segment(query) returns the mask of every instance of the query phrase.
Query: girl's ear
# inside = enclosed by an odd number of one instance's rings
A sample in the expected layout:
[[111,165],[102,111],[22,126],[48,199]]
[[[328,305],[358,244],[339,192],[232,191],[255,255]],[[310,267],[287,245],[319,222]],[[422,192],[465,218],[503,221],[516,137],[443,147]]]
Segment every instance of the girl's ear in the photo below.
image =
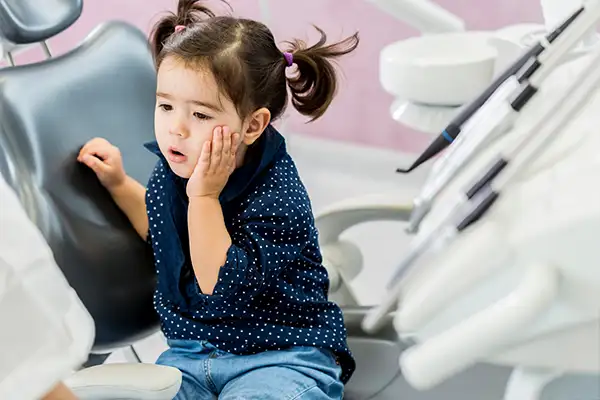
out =
[[269,124],[271,119],[271,115],[270,111],[266,108],[261,108],[256,111],[250,115],[248,119],[246,131],[244,132],[243,141],[246,145],[250,145],[253,143],[261,136],[265,129]]

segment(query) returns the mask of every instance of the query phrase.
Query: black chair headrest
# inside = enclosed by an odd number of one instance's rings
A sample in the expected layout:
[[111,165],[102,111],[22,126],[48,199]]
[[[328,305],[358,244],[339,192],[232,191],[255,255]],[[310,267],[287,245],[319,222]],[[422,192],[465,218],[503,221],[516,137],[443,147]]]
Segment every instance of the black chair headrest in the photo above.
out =
[[80,16],[82,12],[82,0],[0,0],[0,33],[8,40],[16,44],[30,44],[44,41],[62,32],[72,25]]

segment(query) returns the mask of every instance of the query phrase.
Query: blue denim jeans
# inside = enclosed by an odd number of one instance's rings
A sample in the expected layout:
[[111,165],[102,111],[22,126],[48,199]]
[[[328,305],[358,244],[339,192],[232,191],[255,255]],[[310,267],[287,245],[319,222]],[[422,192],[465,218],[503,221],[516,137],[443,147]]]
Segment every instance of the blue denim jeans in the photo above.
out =
[[208,399],[231,400],[237,399],[284,400],[300,399],[315,400],[324,400],[343,399],[343,385],[340,380],[341,370],[334,357],[329,351],[313,347],[293,347],[285,350],[269,351],[252,355],[235,355],[217,349],[206,341],[168,340],[169,348],[158,359],[156,363],[177,368],[183,373],[183,379],[181,388],[175,400]]

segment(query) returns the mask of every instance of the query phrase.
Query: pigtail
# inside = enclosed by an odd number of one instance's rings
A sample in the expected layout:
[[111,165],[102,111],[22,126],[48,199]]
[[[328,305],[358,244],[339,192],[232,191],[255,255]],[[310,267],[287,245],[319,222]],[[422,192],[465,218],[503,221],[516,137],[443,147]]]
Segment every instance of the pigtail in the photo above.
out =
[[175,30],[175,26],[177,26],[177,17],[174,13],[170,13],[160,19],[154,26],[150,35],[150,43],[153,56],[156,62],[156,60],[162,51],[165,44],[169,38]]
[[337,91],[337,76],[332,60],[340,57],[353,51],[359,45],[359,38],[357,33],[337,43],[326,45],[326,35],[324,31],[315,26],[321,36],[320,40],[314,45],[307,48],[304,42],[297,39],[288,43],[291,47],[287,52],[292,53],[293,62],[296,66],[296,72],[287,79],[292,98],[292,104],[301,114],[312,117],[311,122],[322,116],[331,103]]
[[176,26],[190,27],[207,19],[215,17],[215,14],[207,7],[203,5],[201,0],[179,0],[176,13],[168,13],[155,24],[150,36],[151,47],[155,60],[156,60],[167,42],[176,31]]
[[177,18],[178,16],[177,25],[189,26],[201,22],[207,18],[212,18],[216,15],[207,7],[201,4],[204,1],[200,0],[179,0],[177,11]]

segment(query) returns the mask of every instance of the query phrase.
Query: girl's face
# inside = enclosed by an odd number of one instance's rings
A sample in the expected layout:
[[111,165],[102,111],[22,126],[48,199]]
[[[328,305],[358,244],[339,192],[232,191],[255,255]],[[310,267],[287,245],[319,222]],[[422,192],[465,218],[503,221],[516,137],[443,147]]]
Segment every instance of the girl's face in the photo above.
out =
[[[212,139],[214,129],[218,126],[228,126],[232,132],[240,133],[240,141],[244,140],[244,133],[248,128],[238,115],[233,103],[221,95],[213,76],[210,72],[196,69],[187,68],[184,63],[172,57],[166,57],[158,68],[155,119],[155,134],[160,149],[175,174],[183,178],[189,178],[194,170],[202,149],[204,142]],[[238,166],[243,158],[245,147],[243,142],[238,150]]]

